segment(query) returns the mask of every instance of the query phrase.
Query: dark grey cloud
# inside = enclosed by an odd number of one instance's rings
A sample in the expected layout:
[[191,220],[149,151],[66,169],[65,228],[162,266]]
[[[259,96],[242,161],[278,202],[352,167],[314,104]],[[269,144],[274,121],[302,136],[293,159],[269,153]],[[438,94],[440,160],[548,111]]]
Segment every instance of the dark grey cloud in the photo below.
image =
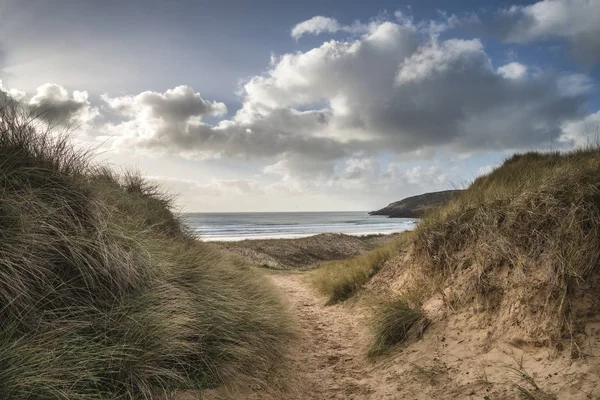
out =
[[448,41],[442,44],[423,47],[404,63],[398,75],[400,83],[387,102],[374,103],[370,112],[375,130],[383,133],[390,146],[399,150],[431,146],[450,145],[462,151],[514,149],[540,146],[560,136],[562,122],[583,116],[585,99],[583,93],[563,93],[559,84],[561,76],[551,72],[532,71],[528,72],[526,67],[515,63],[523,68],[521,76],[510,76],[492,68],[491,62],[477,41]]

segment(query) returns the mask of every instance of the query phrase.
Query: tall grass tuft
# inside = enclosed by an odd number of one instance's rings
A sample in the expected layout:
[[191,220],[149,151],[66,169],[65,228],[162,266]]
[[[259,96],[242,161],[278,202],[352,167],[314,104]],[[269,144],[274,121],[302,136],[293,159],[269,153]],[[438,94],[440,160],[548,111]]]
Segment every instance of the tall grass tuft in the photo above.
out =
[[419,338],[423,333],[428,324],[428,320],[420,308],[411,306],[405,299],[399,297],[393,299],[384,301],[377,305],[371,321],[372,338],[368,353],[369,357],[374,357],[380,355],[393,346]]
[[195,239],[171,212],[171,198],[135,174],[119,176],[108,169],[92,165],[88,155],[73,148],[65,137],[53,133],[27,112],[7,101],[0,111],[0,399],[147,399],[158,398],[177,389],[242,384],[265,385],[273,369],[284,359],[291,330],[290,323],[273,290],[260,275]]

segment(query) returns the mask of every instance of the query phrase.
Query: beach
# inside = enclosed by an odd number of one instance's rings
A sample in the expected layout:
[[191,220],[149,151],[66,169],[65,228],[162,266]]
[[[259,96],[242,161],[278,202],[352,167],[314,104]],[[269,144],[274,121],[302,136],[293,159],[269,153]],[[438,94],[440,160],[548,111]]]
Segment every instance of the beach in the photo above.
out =
[[179,216],[202,241],[211,242],[237,241],[251,239],[294,239],[313,236],[324,233],[338,233],[354,236],[389,234],[412,229],[418,220],[414,218],[401,218],[391,219],[384,216],[369,216],[367,211],[341,212],[298,212],[224,213],[184,213]]

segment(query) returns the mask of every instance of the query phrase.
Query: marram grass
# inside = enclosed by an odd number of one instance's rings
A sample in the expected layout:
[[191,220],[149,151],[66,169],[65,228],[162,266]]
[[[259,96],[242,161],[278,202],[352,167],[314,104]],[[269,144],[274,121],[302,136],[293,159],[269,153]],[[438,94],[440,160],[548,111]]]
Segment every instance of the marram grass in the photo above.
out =
[[397,254],[399,249],[404,246],[411,236],[411,232],[405,232],[401,236],[390,243],[381,246],[356,257],[338,261],[333,261],[324,263],[314,270],[310,272],[308,279],[311,284],[315,289],[328,298],[328,304],[333,304],[347,299],[357,292],[384,264],[384,263]]
[[286,313],[267,281],[255,272],[198,241],[187,231],[171,211],[171,199],[136,175],[118,176],[106,168],[93,166],[88,155],[74,149],[65,138],[43,129],[43,125],[8,102],[0,111],[0,305],[0,399],[145,399],[162,398],[177,389],[240,384],[266,385],[270,373],[285,357],[286,345],[292,332]]
[[[532,153],[514,155],[489,174],[478,178],[468,189],[448,205],[429,214],[419,225],[415,233],[415,262],[426,267],[429,273],[451,280],[471,271],[477,272],[469,294],[478,293],[485,295],[494,284],[497,290],[510,290],[516,277],[536,276],[537,282],[531,288],[531,295],[544,296],[543,307],[535,311],[553,326],[552,331],[546,328],[540,334],[543,340],[558,341],[565,335],[571,338],[573,330],[573,299],[575,291],[594,281],[589,279],[597,274],[600,261],[600,148],[587,148],[568,152]],[[496,277],[496,271],[517,271],[509,281]],[[473,296],[464,296],[465,301]]]
[[372,338],[368,352],[369,357],[379,356],[394,345],[405,343],[418,338],[422,335],[429,322],[423,312],[420,308],[412,306],[403,297],[400,297],[380,302],[377,306],[370,323]]

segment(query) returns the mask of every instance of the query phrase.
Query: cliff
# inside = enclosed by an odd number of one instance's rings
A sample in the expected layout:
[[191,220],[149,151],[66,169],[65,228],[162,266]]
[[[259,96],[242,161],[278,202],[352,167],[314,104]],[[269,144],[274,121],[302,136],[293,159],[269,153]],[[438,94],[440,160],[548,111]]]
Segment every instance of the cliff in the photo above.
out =
[[387,206],[379,210],[370,212],[369,215],[386,215],[391,218],[418,218],[422,217],[426,210],[430,208],[445,205],[458,195],[463,190],[445,190],[447,191],[433,192],[409,197],[399,201],[391,203]]

